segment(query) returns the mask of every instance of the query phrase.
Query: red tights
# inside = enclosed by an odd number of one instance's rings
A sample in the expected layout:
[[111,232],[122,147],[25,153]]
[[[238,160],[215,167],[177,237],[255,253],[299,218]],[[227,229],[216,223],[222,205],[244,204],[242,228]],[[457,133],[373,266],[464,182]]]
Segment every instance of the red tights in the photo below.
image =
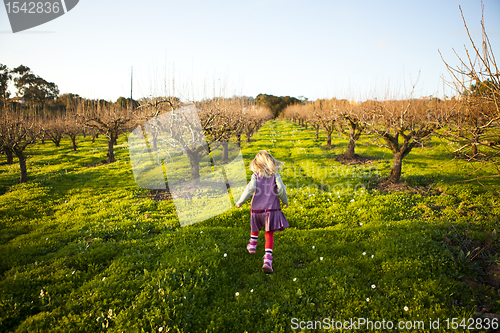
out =
[[[266,243],[265,245],[265,249],[273,249],[274,243],[274,231],[267,232],[266,230],[265,235]],[[254,236],[258,236],[259,234],[259,232],[252,232],[251,235]]]

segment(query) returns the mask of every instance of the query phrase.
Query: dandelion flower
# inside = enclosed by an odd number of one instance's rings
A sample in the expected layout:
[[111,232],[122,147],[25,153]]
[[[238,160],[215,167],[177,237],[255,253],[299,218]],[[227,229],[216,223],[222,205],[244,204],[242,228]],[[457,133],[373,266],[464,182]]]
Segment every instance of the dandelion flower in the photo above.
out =
[[373,283],[371,286],[372,289],[375,289],[376,287],[375,283],[374,285]]
[[236,291],[235,296],[239,296],[239,292],[237,292]]
[[404,308],[404,311],[408,311],[409,309],[406,305]]
[[227,253],[224,253],[224,257],[227,257]]

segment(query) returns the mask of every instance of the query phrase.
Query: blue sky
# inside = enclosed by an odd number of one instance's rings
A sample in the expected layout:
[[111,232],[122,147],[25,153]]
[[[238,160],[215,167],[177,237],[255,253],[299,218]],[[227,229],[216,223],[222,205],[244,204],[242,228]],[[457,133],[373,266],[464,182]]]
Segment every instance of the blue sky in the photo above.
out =
[[[461,6],[475,41],[480,42],[481,1],[436,0],[410,1],[393,1],[237,0],[113,1],[81,0],[75,8],[60,18],[23,32],[13,34],[4,8],[0,8],[0,62],[12,68],[22,64],[31,68],[34,73],[58,85],[61,93],[72,92],[87,98],[100,98],[114,101],[120,96],[130,96],[130,70],[134,70],[134,97],[173,95],[190,100],[208,97],[214,94],[255,96],[260,93],[306,97],[310,99],[338,97],[356,100],[390,97],[405,98],[416,81],[415,96],[433,96],[453,95],[454,91],[443,84],[442,76],[450,77],[439,55],[438,48],[449,63],[456,66],[458,61],[452,49],[464,56],[464,45],[470,47],[458,6]],[[484,0],[486,28],[495,54],[500,58],[500,0]]]

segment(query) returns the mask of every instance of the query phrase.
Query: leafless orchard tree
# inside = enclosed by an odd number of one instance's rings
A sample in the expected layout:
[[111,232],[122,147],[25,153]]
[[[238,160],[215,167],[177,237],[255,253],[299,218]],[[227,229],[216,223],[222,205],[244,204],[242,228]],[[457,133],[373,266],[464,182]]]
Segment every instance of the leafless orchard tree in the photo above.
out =
[[[322,127],[327,136],[327,147],[332,149],[332,135],[335,130],[335,128],[338,118],[338,111],[332,100],[318,100],[312,103],[312,111],[306,113],[311,114],[316,118],[318,123],[320,127]],[[318,133],[319,127],[316,130],[316,138],[318,138]]]
[[471,44],[472,50],[465,48],[466,57],[462,58],[456,53],[459,63],[455,68],[443,59],[443,60],[453,78],[453,82],[447,82],[455,88],[459,95],[454,112],[449,118],[448,124],[443,131],[445,136],[454,147],[453,151],[456,155],[464,157],[472,162],[481,161],[482,165],[477,169],[481,169],[487,165],[493,165],[497,170],[496,174],[485,177],[499,177],[500,173],[498,157],[500,150],[500,74],[484,24],[484,13],[481,20],[482,34],[482,40],[479,46],[474,42],[471,36],[460,7],[463,22]]
[[411,151],[415,147],[423,143],[441,124],[442,114],[440,109],[433,108],[425,99],[408,99],[406,100],[395,100],[379,102],[371,101],[369,107],[364,114],[364,121],[367,125],[368,132],[378,135],[382,140],[382,146],[390,149],[393,154],[393,164],[387,181],[391,183],[398,183],[400,180],[403,160]]
[[13,153],[18,157],[20,168],[20,183],[27,182],[27,171],[25,151],[27,147],[36,144],[40,138],[42,131],[40,124],[36,117],[27,115],[22,113],[4,112],[1,117],[0,122],[0,144],[4,149]]
[[56,147],[60,147],[60,143],[65,133],[65,126],[63,117],[57,114],[55,115],[45,116],[41,124],[45,137],[47,137],[54,143]]
[[83,132],[83,126],[79,121],[78,123],[78,119],[77,115],[72,112],[66,112],[66,113],[63,119],[64,123],[64,133],[69,136],[72,142],[72,147],[73,151],[77,151],[77,144],[76,139],[78,135],[79,134]]
[[337,131],[349,139],[346,151],[342,156],[346,159],[352,159],[356,158],[355,149],[357,141],[364,132],[367,125],[362,121],[363,115],[366,111],[362,105],[354,104],[344,100],[340,100],[337,108],[338,112],[338,116],[336,124]]
[[108,147],[108,151],[107,155],[109,164],[115,162],[114,150],[114,146],[120,134],[130,131],[131,120],[134,118],[131,111],[127,109],[118,107],[114,105],[101,105],[101,103],[85,103],[80,106],[78,115],[80,120],[88,127],[96,129],[107,137]]

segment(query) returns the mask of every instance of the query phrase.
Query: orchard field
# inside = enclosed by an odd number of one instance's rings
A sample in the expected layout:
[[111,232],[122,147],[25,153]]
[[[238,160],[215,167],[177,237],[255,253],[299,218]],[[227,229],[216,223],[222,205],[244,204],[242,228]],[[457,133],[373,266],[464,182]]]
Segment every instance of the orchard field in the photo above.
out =
[[[487,167],[470,176],[476,166],[452,157],[439,139],[434,138],[409,154],[403,161],[402,185],[388,189],[377,185],[391,170],[392,153],[372,144],[373,138],[366,134],[357,142],[356,153],[364,157],[363,164],[345,165],[335,160],[346,148],[345,138],[333,137],[331,150],[326,148],[324,132],[316,140],[314,129],[306,129],[286,120],[272,120],[264,124],[249,143],[242,143],[242,151],[249,177],[248,165],[259,150],[266,149],[286,164],[281,174],[287,189],[290,205],[284,212],[291,226],[275,237],[273,274],[262,273],[263,233],[255,256],[246,251],[249,235],[250,203],[203,222],[181,228],[172,201],[164,200],[135,185],[128,153],[126,135],[120,135],[115,150],[116,163],[101,163],[106,156],[106,140],[79,137],[79,150],[72,151],[70,139],[63,139],[60,149],[50,143],[38,144],[28,149],[28,183],[18,184],[19,165],[0,165],[0,332],[277,332],[304,331],[346,321],[370,320],[377,325],[403,324],[404,330],[446,332],[455,328],[459,331],[486,332],[499,325],[500,301],[500,245],[493,230],[499,232],[500,200],[494,193],[500,190],[499,178],[484,178],[482,185],[464,180],[495,173]],[[371,327],[359,326],[359,331],[387,332],[381,326]]]

